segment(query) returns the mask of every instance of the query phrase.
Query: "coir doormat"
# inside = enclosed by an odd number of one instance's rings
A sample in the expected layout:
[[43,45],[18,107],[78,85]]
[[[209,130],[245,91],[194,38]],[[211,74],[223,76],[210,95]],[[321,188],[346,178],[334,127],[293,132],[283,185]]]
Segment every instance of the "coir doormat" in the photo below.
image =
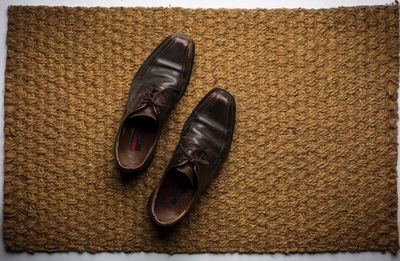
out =
[[[120,8],[10,7],[8,13],[8,50],[6,76],[4,218],[4,238],[7,249],[13,251],[149,251],[173,253],[222,252],[256,253],[385,250],[396,252],[398,248],[396,178],[397,145],[396,140],[399,32],[398,27],[398,5],[314,10],[295,9],[258,10],[221,10],[166,8]],[[202,96],[215,86],[225,88],[237,98],[237,123],[230,155],[221,172],[187,218],[171,230],[158,230],[152,223],[147,212],[147,200],[160,178],[177,143],[183,123]],[[130,180],[123,180],[115,167],[112,152],[114,139],[132,79],[139,66],[162,39],[176,31],[192,36],[196,44],[194,71],[186,93],[173,112],[163,131],[154,161],[148,171]]]

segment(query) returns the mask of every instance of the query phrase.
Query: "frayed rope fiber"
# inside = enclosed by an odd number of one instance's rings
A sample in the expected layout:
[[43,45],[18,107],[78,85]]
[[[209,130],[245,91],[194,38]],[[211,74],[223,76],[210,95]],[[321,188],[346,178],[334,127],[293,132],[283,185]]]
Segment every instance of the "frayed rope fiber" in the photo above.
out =
[[[251,10],[231,9],[122,8],[10,7],[8,13],[5,120],[4,236],[6,248],[12,251],[127,251],[149,251],[173,253],[223,252],[264,253],[322,252],[379,250],[398,252],[396,179],[397,139],[396,135],[399,34],[398,21],[398,5],[312,10],[299,9]],[[235,96],[237,104],[237,121],[231,152],[226,163],[205,194],[182,223],[170,230],[158,230],[152,223],[147,212],[147,201],[163,172],[177,143],[183,123],[199,100],[215,85],[225,89]],[[112,152],[115,135],[133,77],[141,64],[162,39],[174,32],[181,32],[193,37],[196,44],[195,66],[187,91],[172,113],[163,131],[153,163],[148,171],[130,180],[122,179],[115,167]]]

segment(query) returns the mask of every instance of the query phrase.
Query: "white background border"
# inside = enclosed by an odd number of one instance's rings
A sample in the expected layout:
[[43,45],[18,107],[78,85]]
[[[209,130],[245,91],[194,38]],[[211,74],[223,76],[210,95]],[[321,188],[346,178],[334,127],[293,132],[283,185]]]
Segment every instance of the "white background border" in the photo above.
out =
[[[375,5],[389,4],[393,1],[377,0],[342,0],[320,1],[303,0],[281,1],[275,0],[269,1],[253,0],[237,1],[239,0],[225,1],[216,1],[209,0],[201,1],[179,0],[172,0],[168,1],[164,0],[138,0],[140,1],[124,0],[97,1],[91,0],[83,1],[75,0],[29,0],[24,1],[18,0],[0,0],[0,89],[1,93],[0,98],[0,189],[0,230],[1,234],[0,247],[0,260],[13,260],[17,261],[28,260],[48,261],[55,260],[59,261],[74,260],[94,260],[98,261],[109,260],[121,261],[124,260],[144,260],[148,261],[169,260],[186,260],[189,258],[192,260],[239,261],[250,260],[248,261],[271,260],[279,261],[282,260],[352,260],[369,261],[376,260],[400,260],[400,255],[396,256],[389,253],[369,252],[356,253],[318,254],[297,254],[291,255],[277,254],[273,255],[267,254],[262,255],[258,254],[247,255],[243,254],[198,254],[192,255],[182,254],[170,256],[166,254],[146,253],[103,253],[93,254],[85,253],[81,254],[77,253],[56,253],[52,254],[42,253],[37,253],[33,255],[25,253],[14,254],[5,252],[2,234],[3,207],[4,153],[4,135],[3,131],[4,123],[4,77],[6,57],[7,9],[9,5],[25,5],[74,6],[84,6],[88,7],[99,6],[109,7],[114,6],[135,7],[139,6],[156,7],[213,8],[325,8],[344,6]],[[399,174],[399,168],[397,170]],[[399,184],[397,184],[399,190]]]

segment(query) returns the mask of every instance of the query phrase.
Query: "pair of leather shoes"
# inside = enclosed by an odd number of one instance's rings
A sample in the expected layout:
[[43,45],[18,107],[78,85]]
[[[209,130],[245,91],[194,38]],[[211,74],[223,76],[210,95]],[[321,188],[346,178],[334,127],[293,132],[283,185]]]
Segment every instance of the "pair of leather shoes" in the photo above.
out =
[[[183,218],[190,208],[203,193],[217,173],[228,155],[232,139],[235,116],[235,101],[232,95],[219,88],[214,88],[203,97],[191,114],[184,125],[179,142],[161,180],[149,198],[149,213],[155,223],[161,226],[169,226],[175,224]],[[180,34],[174,34],[163,40],[142,65],[135,76],[129,92],[126,108],[117,133],[114,151],[117,165],[123,173],[139,173],[145,170],[151,163],[160,134],[162,126],[175,105],[183,95],[189,82],[194,58],[194,42],[190,37]]]

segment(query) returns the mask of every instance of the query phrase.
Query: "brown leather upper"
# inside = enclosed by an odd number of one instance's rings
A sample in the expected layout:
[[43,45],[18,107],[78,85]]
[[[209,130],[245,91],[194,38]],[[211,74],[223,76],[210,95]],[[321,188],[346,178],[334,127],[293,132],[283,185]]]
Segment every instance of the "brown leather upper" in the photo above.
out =
[[[155,223],[162,226],[166,226],[174,224],[180,220],[187,212],[191,206],[204,192],[224,162],[229,152],[233,134],[235,115],[235,100],[229,93],[219,88],[215,88],[208,93],[200,102],[196,107],[184,125],[179,143],[174,152],[171,160],[159,184],[153,192],[149,201],[149,212]],[[173,201],[169,200],[169,193],[176,193],[176,197],[172,196]],[[183,196],[182,202],[179,202]],[[178,185],[175,181],[179,181]]]
[[[133,80],[128,96],[126,107],[116,138],[114,152],[118,167],[125,172],[134,172],[143,171],[150,163],[155,150],[155,145],[157,141],[163,124],[174,106],[184,93],[189,82],[194,56],[194,42],[190,37],[180,34],[173,34],[160,43],[139,69]],[[132,137],[130,137],[128,132],[133,131],[138,123],[139,125],[136,129],[144,127],[146,132],[141,139],[149,139],[148,145],[144,140],[145,145],[141,154],[130,153],[127,143],[131,142]],[[130,131],[130,123],[132,126]]]

